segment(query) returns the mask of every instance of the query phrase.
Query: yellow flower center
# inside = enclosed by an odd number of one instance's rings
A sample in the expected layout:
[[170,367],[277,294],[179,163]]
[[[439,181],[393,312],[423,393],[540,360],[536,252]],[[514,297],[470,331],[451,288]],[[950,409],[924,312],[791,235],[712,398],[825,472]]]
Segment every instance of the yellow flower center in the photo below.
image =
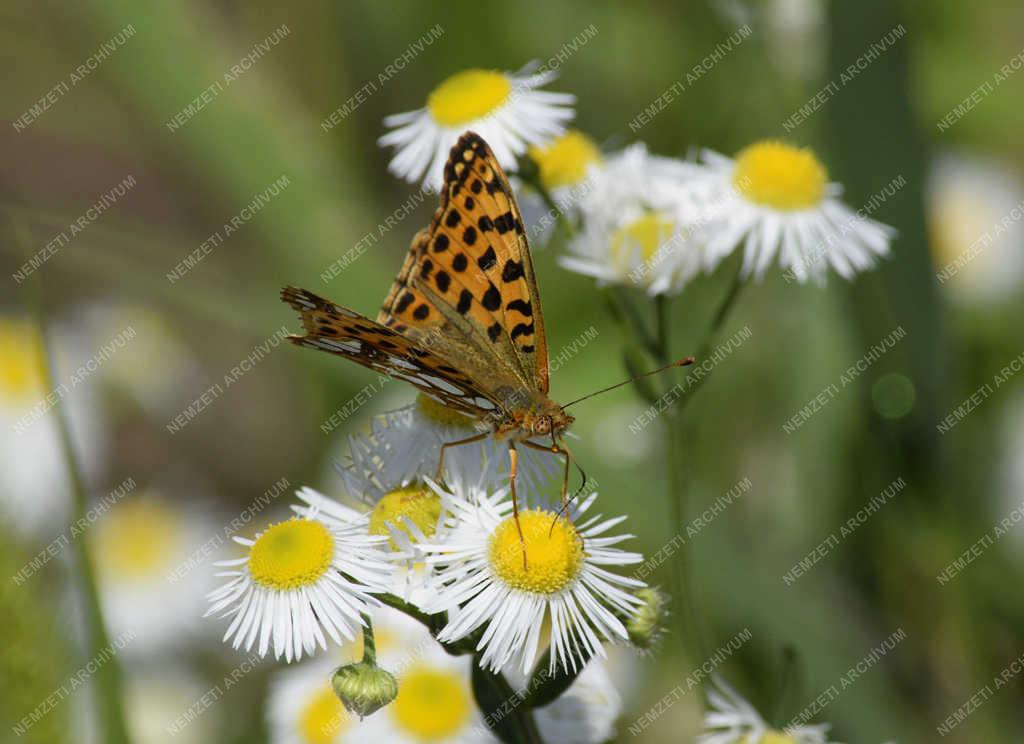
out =
[[394,490],[383,496],[370,514],[370,533],[377,535],[388,535],[387,522],[412,537],[403,517],[407,518],[426,536],[433,536],[441,511],[441,498],[427,487],[407,487]]
[[42,395],[40,364],[41,345],[36,330],[30,322],[14,319],[0,318],[0,399],[22,402],[37,398]]
[[417,395],[416,404],[421,413],[433,422],[444,425],[463,427],[473,427],[473,420],[460,412],[442,403],[427,395],[421,393]]
[[740,192],[751,201],[781,210],[798,210],[815,206],[823,199],[827,183],[827,170],[809,148],[797,148],[778,141],[762,141],[746,148],[737,155],[733,177],[733,183]]
[[94,544],[97,561],[101,572],[109,576],[131,579],[148,577],[166,570],[175,559],[184,557],[174,555],[180,523],[179,516],[164,504],[154,499],[137,498],[119,505],[108,513],[99,524]]
[[577,130],[570,130],[544,147],[534,146],[529,147],[529,155],[538,165],[541,183],[548,189],[577,184],[582,180],[586,173],[588,166],[601,160],[600,150],[591,138]]
[[[786,733],[774,730],[770,730],[763,734],[758,744],[799,744],[794,738]],[[744,736],[741,740],[737,740],[736,744],[749,744],[749,737]]]
[[425,667],[408,669],[400,678],[398,694],[390,709],[397,723],[406,731],[421,740],[440,740],[455,736],[467,723],[470,717],[472,703],[470,690],[465,680],[453,672]]
[[658,212],[649,212],[617,230],[611,235],[611,251],[614,259],[626,263],[635,250],[639,250],[645,262],[650,262],[659,250],[670,238],[675,228],[675,223]]
[[507,100],[512,88],[511,83],[505,75],[497,71],[477,69],[470,69],[458,73],[448,78],[430,93],[427,100],[427,107],[433,119],[442,126],[455,127],[485,117]]
[[[499,524],[490,540],[489,557],[492,568],[502,581],[513,588],[539,594],[554,594],[566,588],[578,575],[583,565],[584,555],[581,539],[573,526],[563,517],[556,518],[554,513],[539,509],[531,509],[519,513],[519,522],[522,532],[522,542],[514,519],[510,517]],[[523,544],[527,553],[524,568]]]
[[349,715],[329,684],[325,684],[303,707],[299,716],[298,727],[302,741],[311,744],[331,744],[340,732],[349,722]]
[[272,526],[261,535],[250,549],[248,568],[255,582],[263,586],[277,590],[292,589],[314,583],[328,570],[334,556],[334,541],[328,529],[319,521],[307,519],[295,518]]

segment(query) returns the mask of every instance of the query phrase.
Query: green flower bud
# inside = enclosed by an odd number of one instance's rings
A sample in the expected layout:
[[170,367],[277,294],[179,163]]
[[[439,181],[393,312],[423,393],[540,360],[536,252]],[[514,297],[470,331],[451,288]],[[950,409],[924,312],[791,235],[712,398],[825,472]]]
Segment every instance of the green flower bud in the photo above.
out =
[[630,642],[638,648],[644,650],[650,650],[656,645],[664,631],[664,621],[667,614],[667,596],[655,587],[640,589],[635,595],[644,603],[633,616],[628,619],[625,624]]
[[337,669],[332,679],[333,690],[348,711],[362,718],[375,712],[395,699],[398,692],[398,683],[394,675],[370,662],[363,661],[343,666]]

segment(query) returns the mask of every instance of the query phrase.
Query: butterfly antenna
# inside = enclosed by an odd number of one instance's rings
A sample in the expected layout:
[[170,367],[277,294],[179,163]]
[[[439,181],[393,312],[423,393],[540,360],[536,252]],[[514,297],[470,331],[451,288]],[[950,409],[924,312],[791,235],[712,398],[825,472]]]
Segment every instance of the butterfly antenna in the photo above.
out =
[[687,356],[657,369],[646,372],[600,390],[593,392],[562,406],[563,409],[585,400],[618,388],[649,376],[651,376],[676,367],[684,367],[695,363],[695,358],[691,356]]

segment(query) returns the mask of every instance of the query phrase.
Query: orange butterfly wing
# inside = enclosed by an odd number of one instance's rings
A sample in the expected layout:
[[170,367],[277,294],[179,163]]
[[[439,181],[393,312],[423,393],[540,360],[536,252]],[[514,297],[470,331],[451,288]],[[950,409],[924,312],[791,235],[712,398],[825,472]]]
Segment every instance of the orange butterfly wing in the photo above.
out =
[[549,387],[547,345],[537,284],[521,215],[504,172],[486,143],[476,133],[466,132],[452,149],[446,166],[440,204],[429,227],[417,233],[402,268],[384,302],[377,321],[412,338],[429,333],[440,334],[449,348],[447,354],[461,369],[488,386],[497,398],[506,401],[547,395]]
[[303,289],[288,286],[282,290],[281,298],[299,312],[306,335],[293,335],[288,338],[297,345],[321,350],[347,358],[373,370],[410,383],[444,404],[475,417],[495,417],[500,409],[498,401],[480,387],[466,374],[453,366],[440,354],[427,347],[431,337],[411,339],[350,309],[338,305]]

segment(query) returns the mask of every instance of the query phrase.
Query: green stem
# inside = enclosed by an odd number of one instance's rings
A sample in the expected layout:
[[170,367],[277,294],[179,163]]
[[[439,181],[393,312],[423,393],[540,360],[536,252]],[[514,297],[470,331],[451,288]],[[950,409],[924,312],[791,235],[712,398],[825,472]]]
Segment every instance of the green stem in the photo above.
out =
[[363,612],[363,617],[365,624],[363,627],[363,637],[364,645],[362,662],[372,666],[376,666],[376,655],[375,638],[372,620],[369,614]]
[[[726,294],[720,303],[705,333],[696,355],[697,364],[702,363],[708,356],[714,344],[720,329],[746,283],[741,277],[741,273],[737,271]],[[681,397],[675,407],[680,414],[695,395],[708,376],[704,375],[695,379],[688,389],[686,395]]]
[[[128,744],[129,739],[122,703],[122,682],[119,661],[110,642],[104,619],[94,568],[88,547],[88,536],[86,532],[73,541],[81,588],[85,603],[87,632],[86,637],[86,652],[90,661],[109,654],[106,662],[98,666],[95,676],[97,682],[96,697],[101,740],[113,744]],[[59,398],[53,407],[60,445],[72,487],[73,506],[68,527],[87,522],[87,493],[73,445],[63,400]],[[49,346],[46,320],[38,278],[31,287],[31,303],[38,327],[41,341],[40,365],[44,390],[54,390],[53,358]]]
[[[689,541],[684,538],[677,559],[670,561],[674,596],[677,609],[674,616],[677,649],[698,664],[707,657],[699,616],[698,605],[694,583],[692,579],[692,563],[693,557]],[[684,451],[681,415],[675,407],[668,407],[664,421],[666,433],[666,462],[668,481],[668,498],[672,523],[677,531],[682,531],[689,518],[688,492],[686,486]],[[669,298],[659,295],[656,299],[656,323],[657,355],[659,363],[667,363],[671,358],[670,326],[671,308]],[[671,387],[673,380],[669,377],[665,387]]]
[[505,744],[543,744],[543,739],[538,729],[530,708],[519,694],[515,692],[501,673],[493,673],[481,666],[480,657],[474,657],[471,678],[475,698],[488,728]]

